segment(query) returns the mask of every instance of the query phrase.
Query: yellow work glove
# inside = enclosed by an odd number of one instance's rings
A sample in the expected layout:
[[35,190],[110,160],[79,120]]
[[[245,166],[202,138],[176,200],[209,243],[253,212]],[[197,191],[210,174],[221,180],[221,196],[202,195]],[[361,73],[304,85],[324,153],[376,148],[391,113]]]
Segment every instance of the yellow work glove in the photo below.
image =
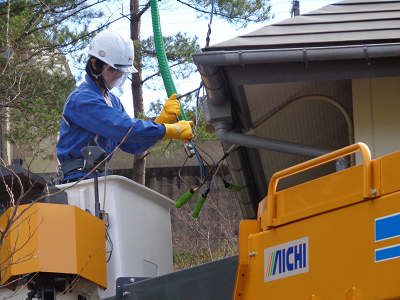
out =
[[175,122],[176,120],[176,116],[180,117],[179,116],[181,111],[180,108],[180,104],[178,100],[176,99],[177,95],[178,94],[173,94],[166,102],[163,107],[163,109],[161,113],[155,120],[156,123],[161,124],[171,124]]
[[193,125],[193,121],[186,121],[182,120],[174,124],[164,124],[165,128],[166,128],[166,132],[163,138],[163,140],[168,139],[177,139],[184,140],[186,144],[187,143],[194,137],[193,135],[191,126]]

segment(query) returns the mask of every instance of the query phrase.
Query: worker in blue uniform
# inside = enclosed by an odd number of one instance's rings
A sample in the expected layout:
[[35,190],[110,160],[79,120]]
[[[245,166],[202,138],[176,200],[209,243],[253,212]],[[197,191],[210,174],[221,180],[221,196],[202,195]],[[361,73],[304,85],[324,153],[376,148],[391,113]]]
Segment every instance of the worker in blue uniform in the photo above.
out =
[[[81,152],[82,148],[89,146],[99,146],[109,155],[118,145],[122,150],[132,154],[139,154],[145,151],[161,139],[179,139],[187,141],[193,138],[191,126],[192,122],[183,121],[175,122],[180,113],[180,105],[175,94],[167,100],[160,115],[154,121],[148,121],[132,118],[126,113],[120,99],[109,90],[115,87],[120,87],[130,73],[138,72],[133,65],[134,50],[132,40],[117,31],[107,29],[99,33],[91,42],[87,50],[89,57],[87,62],[85,80],[69,96],[64,105],[62,116],[59,141],[56,148],[61,170],[64,176],[62,182],[75,181],[83,177],[90,171]],[[92,178],[93,174],[89,174],[88,178]],[[124,138],[124,142],[120,143]]]

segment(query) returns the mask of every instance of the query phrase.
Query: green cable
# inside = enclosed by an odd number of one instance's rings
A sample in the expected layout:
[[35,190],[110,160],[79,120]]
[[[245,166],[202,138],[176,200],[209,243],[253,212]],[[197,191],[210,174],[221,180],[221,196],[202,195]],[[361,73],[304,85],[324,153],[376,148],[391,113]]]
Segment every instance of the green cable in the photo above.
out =
[[[154,40],[156,51],[158,61],[160,70],[168,97],[175,93],[177,94],[176,88],[173,81],[169,67],[165,51],[165,47],[162,35],[160,19],[158,5],[158,0],[150,0],[151,11],[152,17],[152,21]],[[180,120],[184,120],[188,121],[184,111],[182,105],[180,105],[181,111],[179,118]],[[181,101],[178,99],[179,103]]]

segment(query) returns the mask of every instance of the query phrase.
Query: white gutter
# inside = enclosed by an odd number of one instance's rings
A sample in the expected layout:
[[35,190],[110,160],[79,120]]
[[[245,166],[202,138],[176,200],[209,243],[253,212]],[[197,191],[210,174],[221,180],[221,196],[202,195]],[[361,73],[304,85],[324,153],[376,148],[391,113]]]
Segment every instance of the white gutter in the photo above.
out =
[[240,65],[266,63],[299,62],[303,62],[329,60],[356,59],[365,59],[400,56],[400,43],[386,43],[384,44],[370,44],[360,45],[338,46],[316,47],[293,48],[279,49],[245,50],[223,51],[215,51],[196,53],[192,55],[194,60],[200,71],[201,66],[217,66]]

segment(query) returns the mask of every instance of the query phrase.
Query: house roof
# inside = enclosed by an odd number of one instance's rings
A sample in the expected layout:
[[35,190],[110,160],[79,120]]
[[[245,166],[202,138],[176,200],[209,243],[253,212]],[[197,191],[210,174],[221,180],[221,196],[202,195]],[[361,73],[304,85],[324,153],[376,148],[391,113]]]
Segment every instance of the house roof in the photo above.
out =
[[267,49],[276,48],[318,45],[351,45],[363,43],[377,43],[380,41],[391,42],[400,41],[400,1],[396,0],[345,0],[326,6],[314,11],[291,18],[271,25],[265,26],[253,32],[233,38],[224,42],[209,46],[202,50],[207,51],[225,49],[223,50],[244,49]]
[[[352,143],[352,79],[400,76],[400,0],[345,0],[324,7],[318,10],[267,26],[245,35],[205,48],[202,53],[194,53],[193,57],[207,90],[207,98],[203,103],[208,122],[215,125],[218,137],[223,141],[227,149],[233,144],[242,145],[227,157],[233,179],[242,189],[238,196],[243,213],[248,218],[257,218],[257,204],[267,195],[268,183],[273,173],[310,159],[296,150],[314,151],[332,151]],[[331,165],[290,180],[281,187],[287,187],[334,172],[336,167]],[[296,148],[295,152],[287,151],[286,146]]]

